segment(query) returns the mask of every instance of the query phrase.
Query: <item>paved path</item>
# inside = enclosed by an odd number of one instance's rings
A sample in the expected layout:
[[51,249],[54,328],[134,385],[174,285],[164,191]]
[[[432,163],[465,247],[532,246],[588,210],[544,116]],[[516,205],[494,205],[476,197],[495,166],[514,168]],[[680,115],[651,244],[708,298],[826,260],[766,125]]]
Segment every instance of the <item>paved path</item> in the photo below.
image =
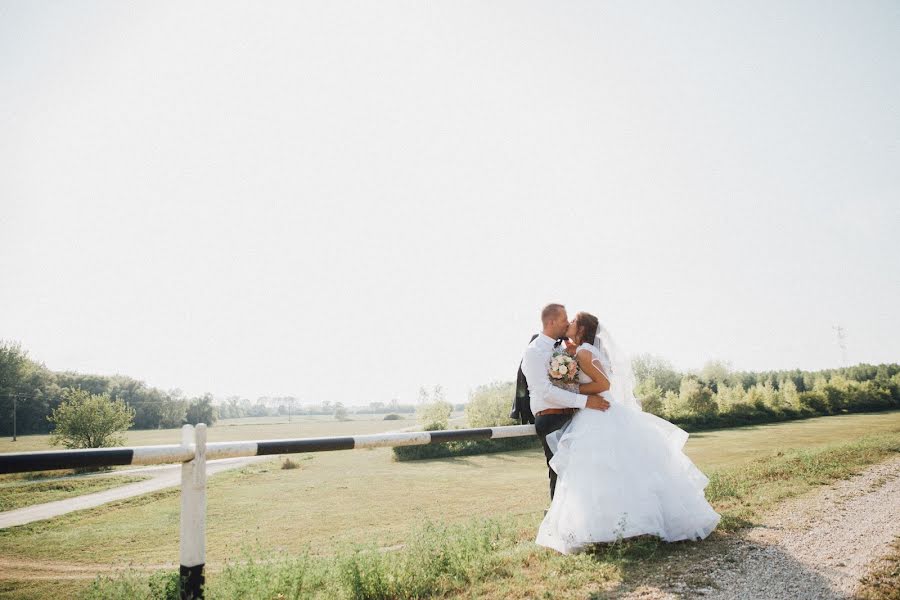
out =
[[[119,476],[124,475],[150,475],[149,479],[98,492],[47,503],[35,505],[0,513],[0,529],[12,527],[52,518],[74,511],[96,507],[107,503],[145,494],[180,485],[181,464],[144,467],[109,472],[109,475]],[[272,456],[256,456],[252,457],[231,458],[210,461],[206,464],[208,476],[247,465],[276,458]]]

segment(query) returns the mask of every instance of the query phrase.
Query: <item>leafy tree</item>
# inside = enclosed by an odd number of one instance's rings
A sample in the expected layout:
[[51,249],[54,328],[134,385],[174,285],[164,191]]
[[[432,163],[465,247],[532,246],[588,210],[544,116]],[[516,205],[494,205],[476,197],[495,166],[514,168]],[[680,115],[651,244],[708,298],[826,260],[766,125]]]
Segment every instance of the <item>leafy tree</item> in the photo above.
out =
[[120,434],[132,425],[134,417],[134,410],[130,408],[121,400],[111,400],[107,394],[92,394],[85,390],[68,388],[63,393],[64,401],[47,417],[54,427],[50,442],[55,445],[63,444],[68,448],[95,448],[122,445],[125,437]]
[[682,381],[678,395],[674,398],[674,402],[668,401],[667,411],[670,416],[676,418],[698,419],[702,420],[714,417],[717,412],[717,407],[711,389],[693,377],[685,377]]
[[337,402],[334,406],[334,416],[336,420],[340,421],[344,421],[349,420],[348,412],[345,406],[341,402]]
[[0,342],[0,432],[5,435],[12,434],[12,423],[14,399],[16,406],[16,429],[19,434],[38,432],[45,432],[50,428],[46,418],[52,408],[59,404],[59,388],[53,384],[53,374],[42,365],[29,358],[27,352],[21,348],[20,344],[11,342]]
[[185,421],[193,426],[201,423],[211,426],[216,422],[218,416],[217,414],[216,407],[212,405],[213,396],[207,393],[201,397],[192,399],[188,405],[185,417]]
[[716,396],[716,402],[720,412],[725,413],[736,410],[743,406],[748,406],[746,395],[744,388],[739,384],[731,386],[723,383],[718,386],[718,392]]
[[795,411],[800,411],[802,408],[797,387],[793,379],[785,379],[779,387],[779,390],[782,404],[788,408]]
[[465,410],[467,422],[470,427],[488,427],[509,425],[516,424],[509,416],[511,400],[515,392],[515,382],[493,382],[493,383],[477,387],[471,395],[469,403],[465,406]]
[[655,384],[664,392],[670,391],[679,392],[682,375],[675,371],[671,363],[661,358],[648,354],[638,354],[632,358],[632,368],[637,382],[640,383],[647,379],[652,378],[655,380]]
[[449,418],[453,408],[451,404],[445,401],[436,401],[421,405],[417,409],[417,418],[423,425],[426,430],[438,430],[447,429],[449,422]]
[[185,423],[188,405],[186,400],[177,396],[175,397],[169,397],[162,401],[160,405],[160,427],[166,429],[179,427]]
[[658,416],[664,416],[664,411],[663,398],[664,394],[663,390],[657,385],[654,377],[648,377],[641,381],[634,389],[634,395],[641,403],[642,410]]
[[700,374],[700,378],[710,386],[714,391],[718,391],[718,386],[729,383],[730,382],[731,368],[730,364],[724,361],[717,360],[713,361],[708,361],[701,370]]

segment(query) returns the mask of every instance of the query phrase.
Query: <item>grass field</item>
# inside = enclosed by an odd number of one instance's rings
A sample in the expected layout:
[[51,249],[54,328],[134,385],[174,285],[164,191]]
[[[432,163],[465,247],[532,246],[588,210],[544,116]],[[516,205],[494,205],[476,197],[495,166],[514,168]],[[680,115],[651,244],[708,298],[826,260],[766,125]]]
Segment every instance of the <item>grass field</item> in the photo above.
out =
[[12,510],[35,504],[50,502],[78,496],[140,481],[144,477],[126,476],[114,476],[100,478],[70,475],[61,477],[52,474],[43,478],[30,478],[22,475],[0,475],[0,512]]
[[[208,496],[208,563],[213,569],[249,548],[259,555],[289,556],[308,551],[314,556],[326,557],[355,543],[366,542],[385,549],[408,542],[413,531],[427,521],[445,524],[463,524],[479,518],[511,518],[528,532],[547,505],[546,470],[540,450],[431,461],[394,462],[389,448],[299,456],[301,469],[281,470],[277,460],[210,478]],[[0,558],[98,564],[175,565],[178,555],[179,491],[172,490],[60,517],[53,520],[0,531]],[[778,453],[796,449],[815,450],[880,434],[900,440],[900,412],[830,417],[693,434],[685,450],[707,474],[737,469],[752,475],[752,469],[778,458]],[[316,421],[287,424],[217,425],[209,430],[211,440],[322,435],[390,430],[413,426],[413,422],[372,420],[339,423]],[[815,477],[759,487],[750,496],[721,496],[737,523],[787,494],[803,491],[816,483]],[[0,597],[40,597],[34,590],[64,584],[48,583],[35,587],[8,583],[0,587]],[[130,432],[129,443],[161,443],[150,436],[173,435],[169,432]],[[731,486],[712,493],[739,489],[740,484],[725,478],[721,484]],[[299,426],[300,433],[287,433],[283,428]],[[71,581],[72,589],[86,585],[85,581]],[[864,453],[861,464],[878,457]]]

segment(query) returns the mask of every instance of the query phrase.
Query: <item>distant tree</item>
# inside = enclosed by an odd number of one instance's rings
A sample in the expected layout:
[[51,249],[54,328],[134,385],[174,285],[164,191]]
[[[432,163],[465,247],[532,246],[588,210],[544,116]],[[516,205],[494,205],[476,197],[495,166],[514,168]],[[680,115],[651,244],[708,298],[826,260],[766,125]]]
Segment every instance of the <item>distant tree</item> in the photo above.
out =
[[654,377],[650,377],[642,380],[634,389],[634,395],[641,403],[642,410],[659,416],[664,416],[663,397],[664,393],[662,389],[657,385]]
[[433,386],[431,397],[432,402],[442,402],[446,401],[445,394],[442,385],[438,384]]
[[426,430],[438,430],[447,429],[449,422],[449,418],[453,408],[451,404],[445,401],[438,401],[420,405],[417,409],[417,418],[423,425]]
[[700,378],[709,385],[716,392],[720,384],[730,384],[731,366],[727,361],[715,360],[706,362],[700,373]]
[[716,402],[720,412],[725,413],[742,409],[746,410],[749,406],[744,388],[740,385],[730,386],[726,384],[719,384],[716,396]]
[[638,383],[650,378],[654,379],[656,385],[664,392],[670,391],[677,392],[680,390],[682,375],[675,371],[671,363],[664,359],[648,354],[638,354],[632,358],[632,368],[636,379]]
[[215,407],[212,403],[213,399],[212,395],[207,393],[201,397],[192,399],[188,405],[185,417],[185,421],[193,426],[201,423],[211,426],[216,422],[218,415]]
[[334,406],[334,416],[336,420],[340,421],[344,421],[349,420],[348,412],[345,406],[341,402],[337,402]]
[[429,394],[427,390],[424,386],[420,386],[418,391],[417,402],[418,405],[422,405],[426,404],[430,401]]
[[469,427],[490,427],[516,424],[509,416],[511,400],[515,392],[515,384],[511,382],[492,382],[494,383],[479,386],[471,393],[469,402],[465,407],[466,419]]
[[160,405],[160,427],[166,429],[179,427],[184,424],[187,411],[188,402],[182,398],[169,396],[162,401]]
[[709,387],[694,377],[693,376],[683,378],[678,395],[673,392],[667,392],[663,401],[666,413],[669,418],[682,419],[706,419],[716,416],[718,409],[713,394]]
[[11,435],[14,399],[16,404],[17,434],[48,431],[49,424],[46,418],[52,408],[59,403],[60,388],[54,384],[54,374],[38,363],[29,358],[27,352],[17,343],[0,341],[0,433]]
[[63,393],[64,400],[47,418],[54,427],[51,437],[51,444],[56,445],[62,444],[68,448],[96,448],[120,445],[124,442],[124,437],[120,434],[132,425],[134,417],[134,410],[130,408],[121,400],[112,400],[105,394],[92,394],[84,390],[68,388]]

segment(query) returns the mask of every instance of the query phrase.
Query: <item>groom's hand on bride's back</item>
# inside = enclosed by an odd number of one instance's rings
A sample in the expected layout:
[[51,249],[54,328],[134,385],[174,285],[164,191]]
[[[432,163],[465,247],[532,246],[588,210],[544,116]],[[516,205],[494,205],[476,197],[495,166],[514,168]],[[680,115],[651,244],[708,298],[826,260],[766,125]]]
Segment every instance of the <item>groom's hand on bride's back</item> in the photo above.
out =
[[590,395],[587,397],[586,408],[604,411],[608,409],[610,405],[609,402],[600,396],[596,395]]

